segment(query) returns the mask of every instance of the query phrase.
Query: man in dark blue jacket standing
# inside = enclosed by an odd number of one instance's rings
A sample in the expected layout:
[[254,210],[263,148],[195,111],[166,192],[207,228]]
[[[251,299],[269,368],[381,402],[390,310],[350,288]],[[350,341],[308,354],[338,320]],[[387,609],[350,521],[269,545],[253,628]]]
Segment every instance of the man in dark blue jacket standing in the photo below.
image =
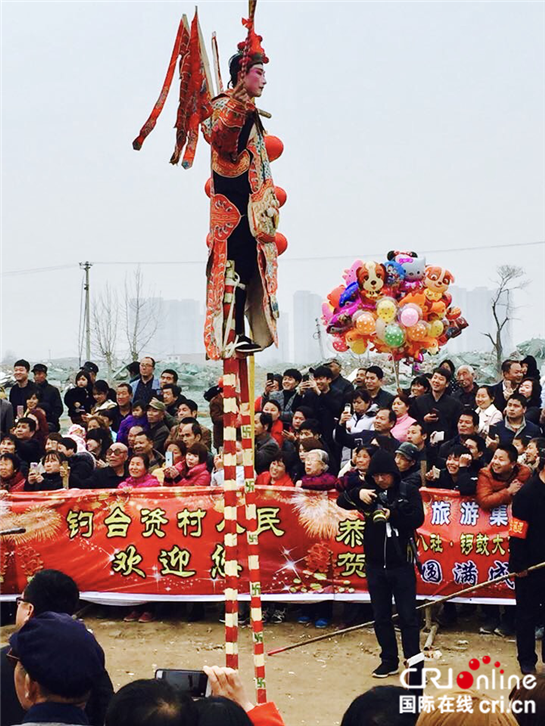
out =
[[381,647],[381,663],[373,672],[373,677],[382,678],[398,673],[399,659],[395,632],[392,620],[392,596],[398,612],[404,656],[410,662],[420,653],[419,624],[416,608],[416,582],[414,552],[411,542],[415,531],[424,522],[424,511],[421,496],[416,486],[406,483],[401,484],[401,476],[393,454],[379,449],[372,457],[367,474],[367,482],[344,492],[338,498],[338,505],[347,509],[357,509],[365,513],[364,546],[367,580],[375,621],[374,626],[377,639]]
[[[537,660],[535,638],[535,628],[541,623],[542,610],[545,605],[545,568],[528,573],[530,567],[545,561],[545,538],[543,534],[543,524],[545,520],[545,455],[541,454],[537,472],[524,485],[513,498],[509,533],[510,537],[509,550],[510,548],[509,570],[516,573],[515,585],[516,601],[516,610],[515,623],[517,647],[517,656],[522,674],[535,674]],[[541,658],[545,661],[545,642],[541,644]]]

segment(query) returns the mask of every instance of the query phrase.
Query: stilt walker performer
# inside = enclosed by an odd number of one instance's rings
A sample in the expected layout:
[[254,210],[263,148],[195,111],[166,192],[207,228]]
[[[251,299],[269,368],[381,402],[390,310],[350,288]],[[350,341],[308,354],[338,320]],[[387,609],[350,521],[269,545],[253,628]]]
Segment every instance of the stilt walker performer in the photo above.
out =
[[[238,664],[238,565],[237,514],[240,502],[245,504],[255,676],[259,704],[266,701],[260,577],[256,521],[251,411],[254,395],[251,385],[253,360],[250,356],[250,376],[246,357],[277,342],[277,256],[287,248],[285,237],[277,232],[279,207],[285,202],[286,192],[273,184],[269,162],[282,154],[282,144],[277,138],[266,136],[260,117],[267,114],[257,109],[253,100],[260,97],[266,84],[265,67],[268,59],[254,28],[256,0],[249,0],[249,19],[242,21],[248,35],[229,62],[230,88],[223,92],[215,34],[212,42],[219,95],[213,97],[211,77],[196,12],[190,29],[184,15],[181,21],[164,84],[154,109],[132,145],[138,151],[153,128],[164,106],[176,66],[179,61],[180,89],[176,129],[176,145],[170,161],[188,168],[193,164],[200,127],[211,148],[212,176],[206,186],[211,202],[207,273],[207,308],[204,335],[205,348],[209,359],[224,359],[224,518],[226,629],[226,665],[236,668]],[[245,489],[243,503],[236,485],[236,422],[239,411],[242,416],[242,442],[244,450]],[[247,317],[249,330],[244,329]]]

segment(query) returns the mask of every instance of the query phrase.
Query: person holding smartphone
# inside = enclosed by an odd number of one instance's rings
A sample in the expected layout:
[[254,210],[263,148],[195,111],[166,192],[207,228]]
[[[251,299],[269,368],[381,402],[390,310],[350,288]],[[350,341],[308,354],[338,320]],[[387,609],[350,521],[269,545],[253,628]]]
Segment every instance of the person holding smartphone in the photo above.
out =
[[454,437],[457,433],[456,424],[462,409],[462,404],[446,392],[451,379],[451,371],[447,368],[440,367],[435,369],[430,380],[431,391],[415,399],[411,408],[411,413],[417,421],[424,425],[428,438],[428,460],[437,459],[439,446],[444,442]]

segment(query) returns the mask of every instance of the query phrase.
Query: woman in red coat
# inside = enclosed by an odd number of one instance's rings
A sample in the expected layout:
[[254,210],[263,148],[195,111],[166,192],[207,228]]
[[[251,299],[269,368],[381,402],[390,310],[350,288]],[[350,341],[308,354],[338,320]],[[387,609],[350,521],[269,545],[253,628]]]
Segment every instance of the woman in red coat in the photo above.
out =
[[198,442],[196,442],[187,449],[186,458],[186,462],[187,470],[185,474],[176,484],[180,486],[206,486],[210,485],[211,475],[207,468],[207,459],[208,451],[205,445]]
[[284,442],[283,432],[284,426],[280,418],[281,412],[280,404],[276,401],[267,401],[264,405],[262,411],[270,414],[273,420],[273,424],[270,430],[270,433],[277,443],[281,450]]
[[268,470],[259,474],[256,480],[256,485],[271,486],[293,486],[294,484],[286,469],[286,458],[284,453],[280,452],[271,463]]

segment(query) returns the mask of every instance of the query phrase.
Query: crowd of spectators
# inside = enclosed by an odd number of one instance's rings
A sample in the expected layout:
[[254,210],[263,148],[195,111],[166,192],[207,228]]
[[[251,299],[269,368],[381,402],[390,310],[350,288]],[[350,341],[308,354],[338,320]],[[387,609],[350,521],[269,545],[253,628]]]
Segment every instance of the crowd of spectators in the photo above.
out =
[[[292,367],[282,375],[270,374],[255,404],[255,467],[257,484],[337,492],[339,505],[369,515],[386,488],[391,507],[401,498],[405,503],[405,519],[392,515],[404,551],[413,532],[424,521],[419,489],[424,486],[456,491],[474,497],[484,511],[512,502],[527,482],[534,482],[545,459],[544,412],[537,362],[530,356],[522,361],[506,360],[502,365],[502,379],[493,385],[480,385],[476,371],[467,364],[457,368],[445,360],[429,373],[417,375],[406,389],[384,386],[384,372],[377,364],[357,370],[352,382],[343,376],[339,360],[330,360],[304,374]],[[0,488],[9,491],[47,491],[61,488],[104,489],[161,486],[222,486],[224,481],[222,441],[223,393],[221,380],[204,394],[210,411],[200,411],[197,403],[183,394],[176,371],[167,368],[156,375],[156,362],[144,356],[129,383],[118,383],[115,389],[99,377],[97,364],[86,362],[63,397],[70,423],[60,428],[64,410],[59,391],[47,382],[47,367],[40,363],[33,367],[34,382],[29,380],[30,364],[22,359],[14,365],[15,384],[1,407]],[[377,550],[374,610],[381,607],[376,598],[379,591],[389,604],[383,624],[374,627],[383,648],[382,664],[373,674],[380,678],[397,672],[397,649],[391,645],[394,631],[388,613],[393,595],[398,607],[414,598],[414,564],[410,558],[402,561],[407,574],[398,584],[382,580],[381,570],[392,565],[385,544],[372,542],[372,528],[366,528],[365,548],[370,590],[371,550]],[[481,633],[511,635],[514,629],[513,608],[482,607]],[[331,622],[331,602],[303,609],[298,621],[326,628]],[[405,658],[418,649],[418,624],[409,610],[403,624]],[[265,614],[273,622],[282,622],[287,608],[278,603]],[[450,604],[441,614],[443,626],[456,622],[457,608]],[[236,480],[244,483],[241,441],[237,441]],[[153,620],[153,608],[129,613],[126,619]],[[366,606],[359,606],[349,617],[362,620]],[[535,666],[520,664],[529,673]]]
[[[502,364],[502,380],[491,386],[479,385],[475,371],[468,364],[456,369],[446,360],[430,373],[416,376],[407,389],[385,390],[383,370],[375,365],[357,370],[353,382],[342,376],[340,361],[333,359],[304,375],[293,367],[282,375],[268,374],[264,391],[255,401],[255,469],[259,484],[274,482],[309,489],[345,489],[356,474],[364,475],[361,451],[365,449],[370,458],[379,448],[394,453],[401,473],[414,484],[454,489],[468,495],[475,494],[483,509],[510,502],[513,494],[535,468],[545,441],[541,386],[536,361],[531,356],[522,361],[508,360]],[[14,364],[15,385],[9,390],[9,401],[1,398],[0,485],[9,491],[40,491],[63,487],[92,488],[169,485],[199,486],[223,483],[222,448],[223,395],[221,381],[206,393],[210,411],[204,412],[182,392],[175,369],[164,369],[157,377],[155,360],[144,356],[133,378],[114,387],[99,377],[96,363],[86,362],[63,397],[69,424],[61,435],[61,419],[65,413],[59,390],[47,381],[47,366],[20,360]],[[237,476],[243,479],[241,451]]]

